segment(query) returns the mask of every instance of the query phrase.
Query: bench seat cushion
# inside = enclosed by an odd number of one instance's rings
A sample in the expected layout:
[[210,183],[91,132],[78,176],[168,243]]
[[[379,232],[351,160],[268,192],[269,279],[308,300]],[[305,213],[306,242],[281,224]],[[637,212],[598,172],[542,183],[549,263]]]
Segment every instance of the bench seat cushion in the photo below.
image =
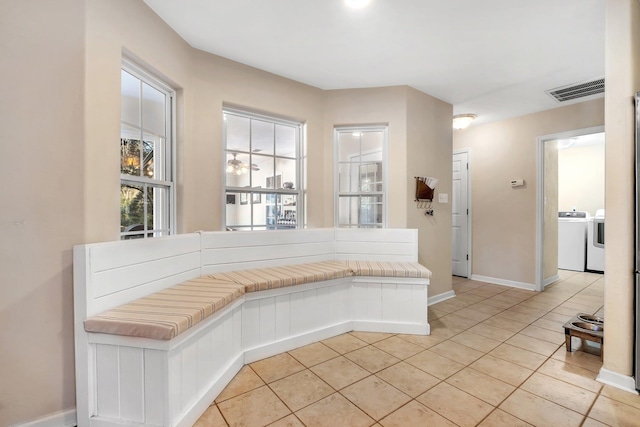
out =
[[353,272],[355,276],[395,277],[404,278],[424,278],[429,279],[431,276],[431,271],[417,262],[396,262],[374,261],[364,261],[350,260],[345,262]]
[[335,279],[352,276],[352,270],[344,262],[336,261],[328,261],[324,262],[319,262],[275,267],[263,268],[217,273],[208,276],[216,279],[228,281],[245,286],[245,292],[254,292],[291,286],[320,281]]
[[84,321],[84,327],[87,332],[92,332],[148,338],[163,340],[170,340],[213,314],[244,294],[244,286],[208,277],[200,277],[160,291],[105,312]]

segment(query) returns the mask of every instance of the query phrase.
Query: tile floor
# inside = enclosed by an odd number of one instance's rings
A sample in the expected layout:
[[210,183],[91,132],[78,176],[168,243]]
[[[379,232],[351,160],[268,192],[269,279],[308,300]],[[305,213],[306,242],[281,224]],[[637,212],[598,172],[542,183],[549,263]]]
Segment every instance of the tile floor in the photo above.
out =
[[602,275],[561,271],[561,280],[538,293],[453,277],[456,297],[431,306],[429,312],[432,335],[423,336],[351,332],[265,359],[244,367],[198,421],[195,426],[469,426],[534,426],[549,427],[572,426],[640,426],[640,397],[602,384],[595,381],[600,365],[599,348],[573,341],[582,350],[566,353],[562,324],[578,312],[602,314],[604,280]]

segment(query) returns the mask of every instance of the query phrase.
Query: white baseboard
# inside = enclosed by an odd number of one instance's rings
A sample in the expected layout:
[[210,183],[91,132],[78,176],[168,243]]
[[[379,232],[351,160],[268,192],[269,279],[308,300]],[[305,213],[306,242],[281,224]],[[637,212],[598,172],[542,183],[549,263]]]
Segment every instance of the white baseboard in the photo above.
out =
[[433,296],[429,296],[428,299],[428,306],[453,298],[456,296],[455,292],[452,290]]
[[545,287],[559,280],[560,280],[560,276],[557,274],[555,275],[550,277],[544,280],[543,285],[543,287]]
[[631,376],[623,375],[613,371],[607,369],[603,367],[600,370],[596,380],[600,382],[637,395],[639,394],[636,388],[635,379]]
[[477,275],[472,275],[471,280],[477,281],[506,286],[533,291],[535,291],[535,285],[523,282],[513,281],[509,280],[490,277]]
[[51,414],[23,424],[16,424],[12,427],[71,427],[76,426],[77,422],[76,412],[75,408]]

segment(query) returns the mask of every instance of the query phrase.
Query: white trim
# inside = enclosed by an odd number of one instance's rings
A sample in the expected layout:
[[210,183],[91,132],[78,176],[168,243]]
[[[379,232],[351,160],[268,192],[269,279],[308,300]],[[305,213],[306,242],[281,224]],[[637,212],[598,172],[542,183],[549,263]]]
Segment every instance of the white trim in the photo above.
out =
[[503,279],[484,276],[476,275],[472,275],[471,280],[479,281],[494,284],[534,291],[536,290],[535,284],[533,284],[522,282],[514,281]]
[[76,426],[77,420],[75,408],[63,411],[54,413],[34,420],[26,423],[12,425],[15,427],[69,427]]
[[604,125],[591,127],[538,136],[536,142],[536,167],[537,171],[536,184],[536,242],[535,265],[535,290],[540,291],[544,291],[544,268],[543,264],[544,254],[544,235],[543,237],[544,223],[544,143],[551,140],[574,137],[596,133],[600,133],[605,131]]
[[455,291],[451,290],[434,296],[430,296],[428,299],[428,306],[430,306],[438,303],[455,297],[456,296]]
[[453,155],[467,152],[467,207],[468,211],[467,220],[467,251],[468,255],[467,272],[467,278],[471,278],[472,274],[472,225],[472,187],[472,178],[471,180],[472,165],[471,158],[472,152],[472,148],[464,148],[464,149],[453,150]]
[[543,285],[545,288],[549,285],[559,280],[560,280],[560,276],[557,274],[555,275],[550,277],[544,280]]
[[596,380],[600,382],[625,391],[638,395],[640,393],[636,389],[636,385],[634,377],[620,374],[602,367],[600,370]]

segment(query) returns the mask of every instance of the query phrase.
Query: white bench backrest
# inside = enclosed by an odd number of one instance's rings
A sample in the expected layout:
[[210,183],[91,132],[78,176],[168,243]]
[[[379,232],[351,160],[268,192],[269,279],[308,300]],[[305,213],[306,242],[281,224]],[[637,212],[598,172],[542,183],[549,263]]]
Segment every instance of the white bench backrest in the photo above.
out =
[[280,232],[268,231],[240,232],[204,232],[148,239],[131,240],[79,245],[74,248],[74,297],[76,301],[76,315],[83,319],[193,278],[217,272],[333,260],[368,260],[417,262],[418,230],[398,229],[342,229],[324,228],[320,229],[288,230]]
[[203,275],[225,271],[238,270],[334,260],[335,244],[335,229],[319,229],[289,230],[280,232],[268,231],[238,232],[206,232],[202,234],[202,257]]
[[418,262],[418,230],[414,229],[336,229],[335,250],[335,260],[360,260],[381,261]]

